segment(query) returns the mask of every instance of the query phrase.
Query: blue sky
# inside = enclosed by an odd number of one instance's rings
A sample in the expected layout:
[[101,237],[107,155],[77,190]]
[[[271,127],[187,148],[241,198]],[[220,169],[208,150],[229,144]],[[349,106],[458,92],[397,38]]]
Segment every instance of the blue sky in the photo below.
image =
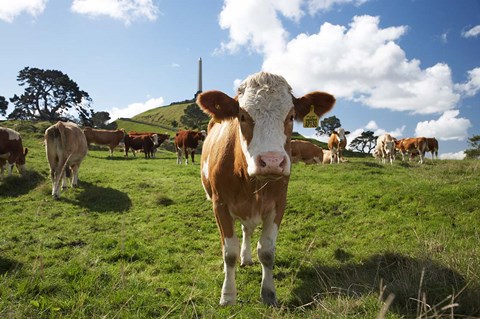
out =
[[[377,135],[387,132],[397,137],[426,136],[439,138],[441,158],[461,158],[468,145],[467,138],[480,133],[480,2],[476,0],[220,0],[0,0],[0,37],[2,45],[0,52],[0,96],[10,97],[23,92],[16,79],[18,72],[26,66],[59,70],[65,73],[92,97],[94,111],[108,111],[113,118],[130,117],[148,109],[191,98],[197,89],[197,65],[199,56],[203,61],[203,90],[217,89],[234,97],[237,84],[250,74],[263,70],[283,75],[290,83],[297,97],[314,90],[326,91],[336,96],[337,104],[327,116],[337,115],[345,129],[351,131],[350,140],[365,130],[373,130]],[[315,134],[314,129],[304,129],[298,124],[295,129],[307,137]]]

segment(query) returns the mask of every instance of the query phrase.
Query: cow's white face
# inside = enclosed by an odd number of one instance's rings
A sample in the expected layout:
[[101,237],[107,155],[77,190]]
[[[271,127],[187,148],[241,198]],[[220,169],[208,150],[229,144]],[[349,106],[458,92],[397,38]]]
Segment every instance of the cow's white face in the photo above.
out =
[[345,130],[343,128],[339,128],[337,131],[340,141],[345,141],[346,139],[345,134]]
[[240,124],[240,136],[243,152],[247,162],[247,171],[250,176],[288,176],[290,173],[290,160],[288,152],[285,148],[291,137],[291,133],[293,128],[294,110],[290,88],[287,83],[272,87],[252,87],[244,85],[240,87],[238,96],[239,108],[238,120]]

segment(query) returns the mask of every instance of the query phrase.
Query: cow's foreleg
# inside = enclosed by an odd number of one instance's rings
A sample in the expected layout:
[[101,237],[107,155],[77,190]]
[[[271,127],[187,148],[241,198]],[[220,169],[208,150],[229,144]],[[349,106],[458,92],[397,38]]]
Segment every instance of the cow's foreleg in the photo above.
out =
[[252,257],[251,244],[251,237],[254,231],[254,228],[243,225],[242,226],[243,238],[242,242],[241,251],[241,266],[253,265]]
[[224,306],[228,305],[232,305],[236,303],[236,296],[237,294],[235,280],[235,268],[239,255],[240,246],[239,241],[234,231],[234,221],[227,208],[226,205],[213,198],[214,209],[216,220],[221,236],[223,248],[224,271],[225,275],[220,300],[220,305]]
[[185,157],[185,162],[187,166],[188,164],[188,154],[189,156],[188,150],[189,149],[185,148],[183,150]]
[[269,305],[277,306],[276,292],[274,284],[273,271],[275,256],[275,252],[276,240],[278,232],[278,226],[273,222],[268,223],[264,223],[260,239],[257,246],[257,253],[262,266],[261,298],[263,303]]

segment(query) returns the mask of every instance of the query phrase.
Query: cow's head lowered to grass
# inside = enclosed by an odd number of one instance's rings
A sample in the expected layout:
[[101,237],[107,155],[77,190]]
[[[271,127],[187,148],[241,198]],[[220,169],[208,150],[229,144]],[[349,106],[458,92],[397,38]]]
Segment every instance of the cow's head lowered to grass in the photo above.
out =
[[[277,234],[286,206],[286,195],[290,172],[291,137],[294,120],[302,120],[313,108],[319,117],[331,109],[336,101],[329,93],[314,92],[297,99],[292,96],[291,88],[282,76],[261,72],[248,77],[240,86],[237,95],[234,99],[219,91],[209,91],[199,95],[197,102],[212,118],[209,124],[208,133],[202,148],[201,169],[201,179],[208,198],[212,200],[213,209],[220,232],[223,250],[225,276],[220,301],[220,305],[230,305],[236,303],[235,269],[238,258],[243,266],[253,264],[250,243],[252,234],[257,225],[262,223],[262,232],[257,247],[258,258],[262,266],[261,298],[264,303],[270,305],[277,305],[276,294],[273,279],[273,269]],[[242,223],[243,240],[241,245],[235,233],[234,223],[237,219]]]
[[210,115],[215,122],[231,119],[237,119],[239,126],[243,153],[247,163],[247,171],[249,176],[270,176],[281,175],[288,176],[290,172],[290,141],[294,120],[301,121],[309,112],[312,105],[317,116],[321,116],[332,108],[336,99],[330,94],[322,92],[313,92],[297,99],[292,95],[290,86],[282,76],[261,72],[250,76],[238,87],[238,94],[234,99],[219,91],[209,91],[201,94],[198,99],[198,103],[204,111]]

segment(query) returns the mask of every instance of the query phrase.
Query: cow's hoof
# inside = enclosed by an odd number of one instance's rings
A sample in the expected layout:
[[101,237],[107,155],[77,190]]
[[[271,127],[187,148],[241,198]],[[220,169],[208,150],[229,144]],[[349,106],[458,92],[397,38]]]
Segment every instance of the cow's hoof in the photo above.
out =
[[274,291],[267,289],[262,289],[261,294],[261,296],[263,304],[275,307],[278,307],[278,303],[276,298],[276,294]]
[[236,303],[236,296],[228,295],[222,295],[219,304],[222,306],[226,306],[235,305]]
[[252,260],[243,260],[245,261],[241,261],[240,267],[246,267],[250,266],[254,264]]

